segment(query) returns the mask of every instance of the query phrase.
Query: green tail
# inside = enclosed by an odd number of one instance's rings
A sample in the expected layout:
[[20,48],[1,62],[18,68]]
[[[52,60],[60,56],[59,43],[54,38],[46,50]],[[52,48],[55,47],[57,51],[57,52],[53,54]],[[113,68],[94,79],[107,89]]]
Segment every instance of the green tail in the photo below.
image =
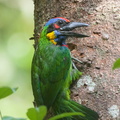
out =
[[75,102],[76,101],[62,99],[58,101],[57,100],[53,107],[54,113],[55,114],[57,115],[58,114],[69,112],[78,112],[82,113],[81,117],[80,115],[67,117],[60,119],[61,120],[98,120],[99,117],[97,113],[94,111],[82,105]]

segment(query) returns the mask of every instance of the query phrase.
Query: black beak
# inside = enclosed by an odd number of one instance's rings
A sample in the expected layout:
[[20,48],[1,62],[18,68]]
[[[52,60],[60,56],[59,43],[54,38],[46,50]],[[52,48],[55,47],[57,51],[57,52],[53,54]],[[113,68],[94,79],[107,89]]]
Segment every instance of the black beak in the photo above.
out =
[[61,27],[59,32],[61,33],[61,36],[65,36],[74,37],[78,37],[82,38],[83,37],[90,37],[88,35],[78,34],[80,33],[71,32],[71,30],[72,30],[79,27],[85,27],[89,26],[89,25],[85,23],[75,22],[71,22],[66,25],[62,27]]

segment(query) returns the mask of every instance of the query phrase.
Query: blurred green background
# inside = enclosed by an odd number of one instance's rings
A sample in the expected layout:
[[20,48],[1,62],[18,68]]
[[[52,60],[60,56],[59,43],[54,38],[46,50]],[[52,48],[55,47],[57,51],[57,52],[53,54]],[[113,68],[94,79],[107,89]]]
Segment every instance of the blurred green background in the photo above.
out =
[[31,85],[30,71],[31,67],[31,63],[34,50],[33,47],[33,41],[30,41],[29,38],[32,37],[33,33],[33,29],[34,24],[33,17],[33,1],[31,0],[0,0],[0,86],[4,86],[17,87],[19,88],[16,93],[4,99],[0,100],[0,110],[3,116],[8,115],[6,116],[21,117],[26,117],[25,113],[26,113],[28,108],[33,107],[33,99]]

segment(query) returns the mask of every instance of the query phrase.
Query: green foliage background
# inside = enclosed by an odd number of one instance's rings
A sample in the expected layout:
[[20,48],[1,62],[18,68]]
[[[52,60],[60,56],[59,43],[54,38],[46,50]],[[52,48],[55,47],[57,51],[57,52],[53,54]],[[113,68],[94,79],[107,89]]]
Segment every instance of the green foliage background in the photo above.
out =
[[26,113],[28,108],[33,107],[32,103],[33,99],[31,87],[30,73],[32,57],[33,53],[33,49],[32,44],[33,46],[33,41],[30,41],[29,38],[32,37],[33,33],[33,23],[34,25],[33,16],[33,5],[32,0],[0,0],[0,86],[8,86],[13,87],[11,88],[17,87],[19,88],[16,93],[2,100],[0,100],[0,112],[1,110],[3,116],[8,115],[6,116],[21,117],[26,117]]

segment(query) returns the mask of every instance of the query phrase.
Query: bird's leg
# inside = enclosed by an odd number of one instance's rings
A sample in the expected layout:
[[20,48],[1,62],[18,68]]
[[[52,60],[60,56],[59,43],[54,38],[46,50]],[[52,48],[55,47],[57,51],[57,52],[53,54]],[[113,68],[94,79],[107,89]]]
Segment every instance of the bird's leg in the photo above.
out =
[[78,62],[82,64],[83,62],[76,58],[72,56],[72,59],[77,61]]
[[[76,61],[82,64],[83,62],[76,58],[72,56],[71,58]],[[72,60],[72,62],[73,68],[78,70],[76,66]]]
[[78,69],[72,60],[72,72],[71,70],[72,82],[71,83],[79,78],[82,74]]
[[72,64],[73,68],[78,70],[76,66],[72,60]]

